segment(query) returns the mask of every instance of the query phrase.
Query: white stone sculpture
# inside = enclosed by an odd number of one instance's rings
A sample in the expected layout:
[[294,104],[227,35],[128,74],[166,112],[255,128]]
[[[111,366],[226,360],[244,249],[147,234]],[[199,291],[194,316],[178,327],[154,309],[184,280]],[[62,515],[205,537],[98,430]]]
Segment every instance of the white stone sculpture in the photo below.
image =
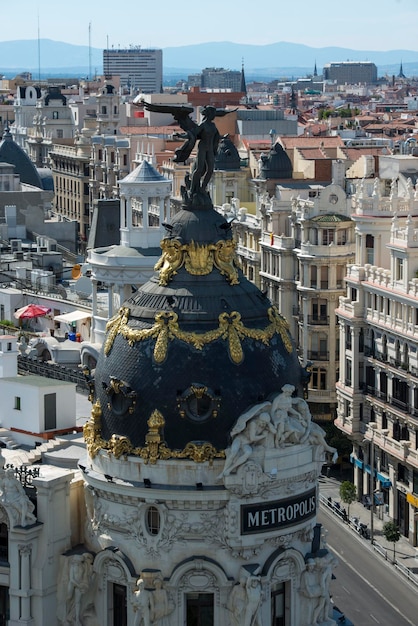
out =
[[231,619],[233,626],[241,626],[247,602],[246,578],[242,576],[239,581],[232,589],[229,598],[227,606],[232,615]]
[[35,507],[28,497],[21,483],[16,477],[12,468],[5,470],[0,470],[0,501],[12,515],[15,523],[25,527],[36,522],[36,517],[33,512]]
[[258,576],[249,576],[246,582],[246,604],[244,614],[243,626],[263,626],[261,620],[260,609],[262,598],[262,592],[261,581]]
[[63,557],[58,582],[58,593],[57,598],[58,602],[57,617],[59,623],[65,626],[83,626],[88,623],[93,624],[97,623],[94,606],[94,589],[95,591],[93,568],[93,556],[88,552],[81,554],[74,554],[68,557]]
[[150,595],[150,600],[151,618],[153,626],[169,626],[169,622],[167,616],[174,610],[174,606],[169,597],[168,593],[163,587],[163,582],[162,577],[158,576],[153,580],[154,588]]
[[258,448],[269,449],[308,443],[321,448],[323,452],[327,452],[333,455],[333,462],[335,462],[338,455],[336,449],[328,445],[325,438],[325,433],[322,428],[311,420],[311,414],[307,403],[302,397],[292,397],[296,387],[290,384],[285,384],[280,393],[275,396],[271,402],[267,401],[256,405],[240,416],[231,432],[232,444],[226,451],[226,458],[224,468],[218,479],[224,478],[235,472],[250,459],[254,459]]
[[319,580],[316,564],[314,559],[307,559],[306,568],[302,573],[301,578],[301,585],[300,590],[303,600],[301,604],[301,626],[316,626],[318,623],[318,619],[322,608],[323,590]]
[[324,557],[316,559],[316,566],[318,571],[321,590],[321,597],[319,601],[318,614],[318,623],[324,624],[333,623],[331,612],[331,601],[330,588],[333,570],[337,563],[337,559],[329,551]]
[[132,600],[134,611],[134,622],[133,626],[151,626],[151,592],[144,588],[144,580],[140,578],[137,581],[137,588],[134,593],[133,602]]
[[282,392],[275,397],[272,403],[271,410],[272,421],[276,428],[275,442],[277,447],[281,447],[288,443],[299,443],[301,438],[306,430],[303,425],[301,413],[296,409],[292,395],[295,390],[293,385],[287,384],[282,387]]
[[270,413],[264,409],[270,408],[270,403],[266,402],[255,406],[245,413],[241,415],[231,432],[232,442],[231,446],[226,451],[226,459],[223,471],[218,478],[226,476],[237,470],[239,466],[243,465],[251,456],[253,451],[253,447],[266,440],[269,434],[275,436],[275,430],[270,418]]

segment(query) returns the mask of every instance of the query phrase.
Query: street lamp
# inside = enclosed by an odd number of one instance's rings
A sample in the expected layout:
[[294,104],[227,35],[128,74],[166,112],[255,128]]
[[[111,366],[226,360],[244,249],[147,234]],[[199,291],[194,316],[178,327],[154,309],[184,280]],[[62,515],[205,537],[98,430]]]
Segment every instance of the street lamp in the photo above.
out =
[[374,432],[378,425],[376,422],[369,422],[368,426],[371,430],[370,453],[370,492],[371,502],[370,509],[371,513],[370,526],[370,535],[371,545],[373,545],[374,539],[374,476]]

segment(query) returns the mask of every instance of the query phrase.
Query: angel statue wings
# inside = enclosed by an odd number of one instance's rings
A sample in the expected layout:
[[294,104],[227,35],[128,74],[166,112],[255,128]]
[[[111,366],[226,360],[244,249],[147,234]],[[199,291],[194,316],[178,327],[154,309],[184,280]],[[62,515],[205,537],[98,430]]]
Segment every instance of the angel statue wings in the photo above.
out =
[[151,112],[170,113],[178,123],[184,132],[176,135],[186,140],[175,152],[174,162],[185,163],[198,141],[197,153],[190,179],[185,178],[189,201],[198,194],[207,193],[206,189],[212,175],[214,168],[215,157],[220,139],[220,134],[214,122],[215,117],[221,117],[237,109],[229,111],[211,106],[205,106],[201,108],[202,121],[198,124],[191,119],[190,115],[194,110],[192,106],[176,105],[153,104],[141,101],[140,105]]

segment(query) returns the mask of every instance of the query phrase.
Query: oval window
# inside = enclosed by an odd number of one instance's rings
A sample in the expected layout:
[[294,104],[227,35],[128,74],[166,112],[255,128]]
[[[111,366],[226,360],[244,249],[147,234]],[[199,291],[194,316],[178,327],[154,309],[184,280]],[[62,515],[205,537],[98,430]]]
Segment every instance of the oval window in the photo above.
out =
[[157,535],[160,530],[160,514],[157,508],[151,505],[147,510],[146,517],[146,524],[147,530],[150,535]]

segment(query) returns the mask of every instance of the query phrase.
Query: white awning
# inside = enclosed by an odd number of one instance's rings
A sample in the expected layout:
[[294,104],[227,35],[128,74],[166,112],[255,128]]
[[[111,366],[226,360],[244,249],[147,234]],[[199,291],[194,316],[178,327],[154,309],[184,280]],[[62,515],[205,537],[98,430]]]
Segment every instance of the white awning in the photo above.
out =
[[54,316],[54,321],[60,322],[71,323],[75,322],[79,320],[90,318],[92,314],[85,311],[77,310],[64,314]]

